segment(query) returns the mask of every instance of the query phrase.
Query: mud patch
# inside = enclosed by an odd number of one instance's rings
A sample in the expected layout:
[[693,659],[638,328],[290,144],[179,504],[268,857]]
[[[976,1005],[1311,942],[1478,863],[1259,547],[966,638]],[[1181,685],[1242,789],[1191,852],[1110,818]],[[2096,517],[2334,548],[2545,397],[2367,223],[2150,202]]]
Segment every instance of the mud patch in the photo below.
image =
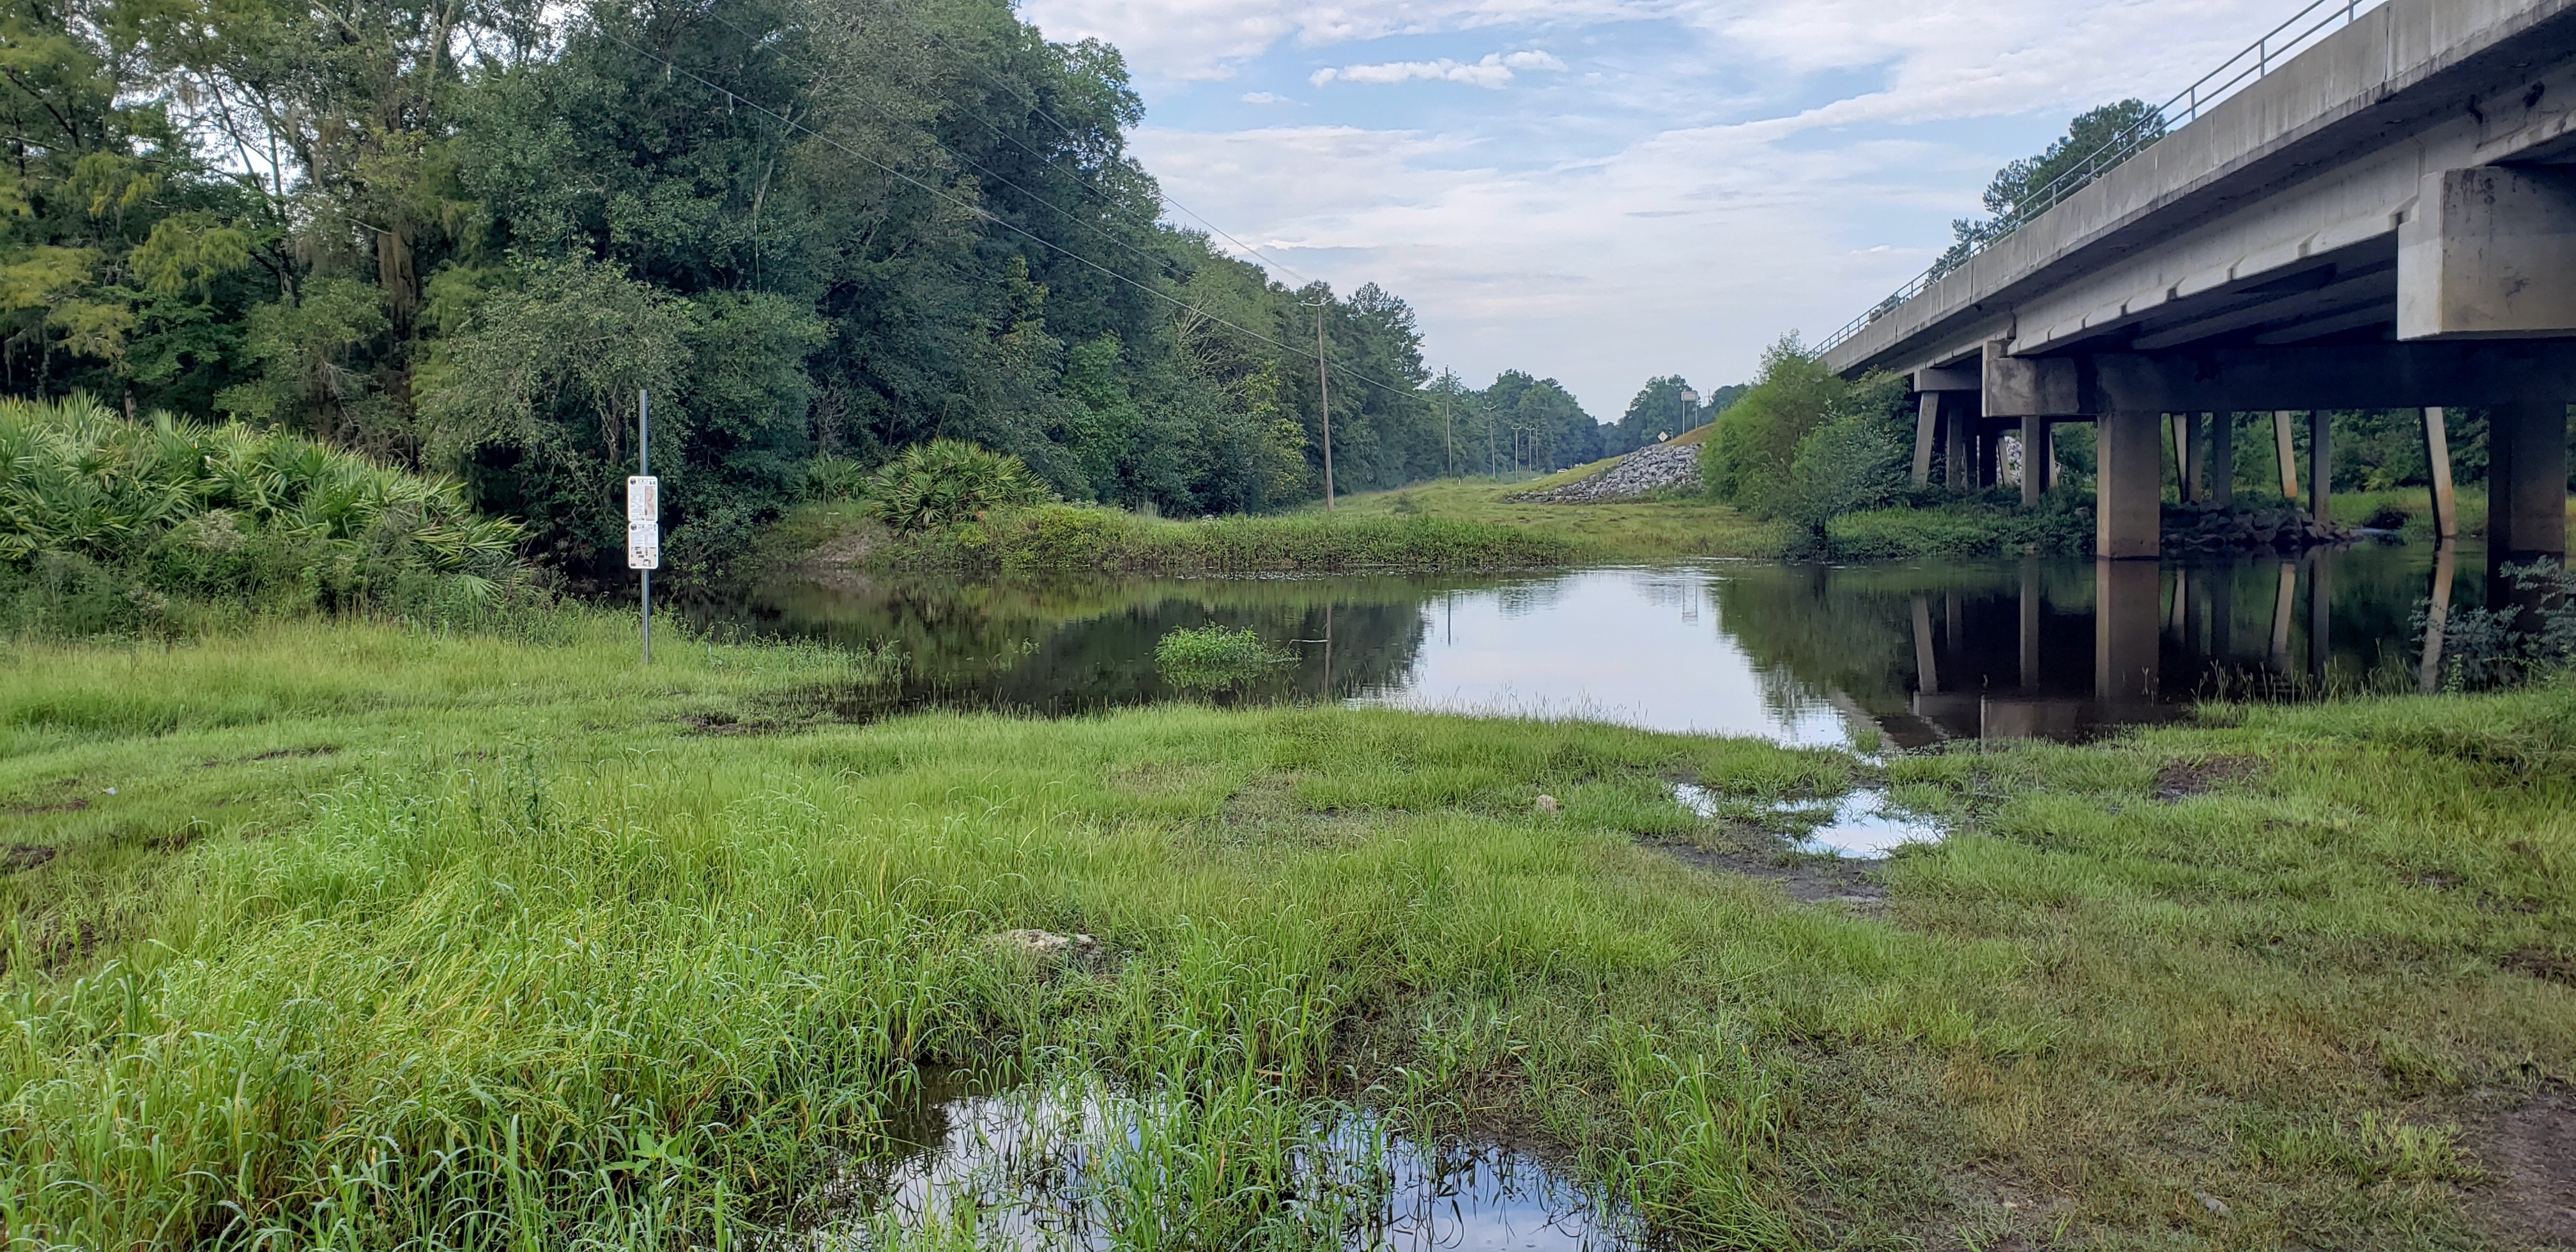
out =
[[2260,772],[2261,764],[2256,758],[2240,757],[2219,757],[2198,761],[2181,760],[2169,762],[2159,769],[2154,781],[2154,793],[2157,799],[2169,803],[2208,793],[2220,786],[2253,776]]
[[1882,907],[1887,899],[1887,889],[1868,865],[1848,858],[1803,855],[1773,851],[1767,854],[1748,848],[1714,849],[1674,842],[1648,845],[1682,863],[1697,868],[1737,874],[1777,883],[1794,899],[1806,903],[1840,903],[1863,909]]
[[2576,955],[2534,947],[2517,950],[2507,955],[2500,963],[2504,969],[2565,986],[2576,987]]
[[0,872],[15,873],[41,866],[56,858],[58,853],[56,847],[21,843],[8,845],[0,850]]
[[2497,1213],[2508,1226],[2542,1241],[2576,1246],[2576,1093],[2556,1091],[2534,1098],[2504,1116],[2496,1125],[2493,1138],[2483,1156],[2502,1184],[2496,1196]]

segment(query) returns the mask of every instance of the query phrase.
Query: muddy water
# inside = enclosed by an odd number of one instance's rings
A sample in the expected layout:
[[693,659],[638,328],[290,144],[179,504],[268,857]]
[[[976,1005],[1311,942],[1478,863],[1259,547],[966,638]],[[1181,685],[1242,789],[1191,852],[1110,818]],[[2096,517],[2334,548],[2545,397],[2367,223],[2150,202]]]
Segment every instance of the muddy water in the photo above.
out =
[[724,615],[731,627],[897,648],[910,662],[900,686],[853,696],[855,716],[944,704],[1066,715],[1175,697],[1154,666],[1154,644],[1172,629],[1213,625],[1250,630],[1289,657],[1224,700],[1329,702],[1492,714],[1596,718],[1660,730],[1756,736],[1794,745],[1926,744],[1959,737],[2079,739],[2121,725],[2170,719],[2209,696],[2296,698],[2319,691],[2415,686],[2424,658],[2409,617],[2440,586],[2456,609],[2480,603],[2482,555],[2463,548],[2446,567],[2429,546],[2363,546],[2290,558],[2100,566],[2088,560],[2040,558],[1837,566],[1720,561],[1467,577],[1328,577],[971,585],[893,581],[852,589],[783,585]]

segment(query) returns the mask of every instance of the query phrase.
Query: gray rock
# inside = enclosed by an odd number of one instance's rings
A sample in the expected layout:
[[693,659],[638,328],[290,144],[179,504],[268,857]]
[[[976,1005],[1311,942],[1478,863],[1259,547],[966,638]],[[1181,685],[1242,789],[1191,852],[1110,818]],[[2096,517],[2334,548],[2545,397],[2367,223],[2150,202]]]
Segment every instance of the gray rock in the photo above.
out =
[[1596,503],[1640,497],[1661,490],[1696,487],[1699,483],[1698,446],[1666,443],[1645,447],[1624,457],[1600,473],[1548,491],[1519,494],[1506,499],[1517,502],[1576,504]]

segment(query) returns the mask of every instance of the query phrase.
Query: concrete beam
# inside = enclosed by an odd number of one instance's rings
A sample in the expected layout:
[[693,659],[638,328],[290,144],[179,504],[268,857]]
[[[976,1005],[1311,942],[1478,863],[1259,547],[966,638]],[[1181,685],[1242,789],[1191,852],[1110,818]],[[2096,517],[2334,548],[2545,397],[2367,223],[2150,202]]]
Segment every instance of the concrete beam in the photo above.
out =
[[2416,211],[2400,226],[2397,332],[2401,341],[2576,335],[2576,287],[2565,280],[2576,268],[2576,172],[2560,168],[2508,168],[2490,166],[2442,171],[2425,176]]
[[2064,358],[2080,382],[2079,405],[2056,413],[2155,412],[2353,408],[2483,407],[2537,399],[2576,400],[2576,341],[2500,341],[2265,347],[2168,354],[2102,354]]
[[1912,390],[1917,392],[1976,391],[1982,387],[1981,363],[1974,361],[1946,367],[1927,367],[1916,369],[1912,375]]
[[1985,347],[1982,366],[1983,414],[1990,419],[2083,414],[2080,371],[2074,358],[2015,357],[2006,352],[2002,341],[1991,341]]

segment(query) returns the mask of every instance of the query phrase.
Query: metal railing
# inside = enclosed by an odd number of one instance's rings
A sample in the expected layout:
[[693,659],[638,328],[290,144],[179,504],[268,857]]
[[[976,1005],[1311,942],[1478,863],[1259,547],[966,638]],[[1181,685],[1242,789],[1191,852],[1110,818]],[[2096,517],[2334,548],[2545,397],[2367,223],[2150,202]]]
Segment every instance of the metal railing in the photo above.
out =
[[1972,242],[1964,253],[1947,253],[1922,273],[1816,346],[1820,354],[1846,342],[1862,329],[1926,290],[1934,281],[2005,238],[2099,177],[2250,83],[2338,28],[2348,26],[2363,12],[2377,8],[2384,0],[2313,0],[2293,16],[2086,156],[2082,163],[2066,171],[2016,205],[2011,213],[1991,224],[2001,228]]

